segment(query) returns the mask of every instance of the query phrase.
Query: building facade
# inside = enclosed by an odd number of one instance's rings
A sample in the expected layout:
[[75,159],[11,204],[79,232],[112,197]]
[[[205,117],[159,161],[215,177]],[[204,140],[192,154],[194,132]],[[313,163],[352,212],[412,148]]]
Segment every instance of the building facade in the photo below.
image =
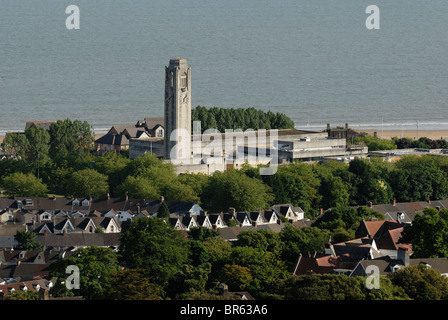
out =
[[[171,152],[176,144],[181,138],[178,133],[173,136],[173,132],[181,133],[175,130],[183,129],[187,136],[191,138],[191,68],[188,67],[186,59],[178,57],[170,60],[169,65],[166,69],[165,80],[165,107],[164,111],[165,121],[165,156],[167,159],[171,158]],[[191,155],[176,155],[179,156],[188,157]]]

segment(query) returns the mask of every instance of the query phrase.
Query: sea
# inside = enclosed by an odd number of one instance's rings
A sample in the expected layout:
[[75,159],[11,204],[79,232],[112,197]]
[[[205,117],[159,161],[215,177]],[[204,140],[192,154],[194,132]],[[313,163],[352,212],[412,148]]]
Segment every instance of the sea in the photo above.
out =
[[[298,128],[321,129],[328,125],[358,128],[433,129],[448,129],[448,1],[365,0],[189,0],[2,0],[0,8],[0,133],[24,130],[25,122],[70,119],[87,120],[98,133],[107,130],[113,125],[134,123],[146,117],[163,116],[165,67],[173,57],[185,57],[192,70],[192,106],[236,108],[254,107],[266,111],[281,112],[292,118]],[[78,17],[79,30],[66,27]],[[79,8],[79,16],[73,11],[66,11],[70,5]],[[367,10],[370,5],[376,6],[374,11]],[[374,22],[377,28],[367,28]]]

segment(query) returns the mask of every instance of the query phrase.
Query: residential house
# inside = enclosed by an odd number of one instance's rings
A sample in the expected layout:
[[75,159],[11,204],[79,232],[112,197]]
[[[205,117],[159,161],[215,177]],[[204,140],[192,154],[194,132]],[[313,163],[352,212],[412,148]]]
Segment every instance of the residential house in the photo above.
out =
[[121,231],[120,222],[113,217],[98,217],[95,216],[91,217],[77,217],[73,218],[61,217],[55,217],[52,221],[39,224],[33,227],[32,231],[37,234],[48,234],[83,233],[93,233],[99,230],[106,233],[118,233]]
[[253,225],[243,227],[239,226],[233,227],[228,227],[216,229],[219,231],[219,236],[226,240],[231,242],[234,241],[238,240],[238,235],[243,231],[254,231],[264,229],[273,232],[278,233],[283,229],[284,225],[285,224],[280,224],[276,223],[278,224],[268,224],[257,226],[251,226]]
[[19,281],[7,283],[4,280],[4,283],[0,283],[0,300],[2,300],[9,295],[17,291],[35,291],[39,292],[39,300],[49,300],[49,290],[53,287],[56,282],[56,278],[54,278],[50,280],[44,279],[36,279],[25,281]]
[[194,216],[196,221],[197,226],[209,229],[213,229],[213,225],[210,220],[208,215],[203,211],[201,211],[201,214],[197,216]]
[[49,131],[51,124],[56,123],[56,121],[27,121],[25,124],[25,130],[34,127],[42,127],[46,130]]
[[390,216],[392,219],[396,219],[394,217],[398,215],[398,219],[400,223],[408,223],[412,222],[416,214],[422,213],[425,208],[434,208],[438,210],[448,208],[448,200],[434,200],[411,202],[396,202],[394,199],[391,203],[387,204],[375,204],[369,203],[368,206],[376,211],[383,213],[386,217],[386,221]]
[[281,217],[285,217],[286,219],[290,221],[295,222],[299,220],[304,219],[304,211],[299,207],[295,207],[291,204],[280,204],[276,205],[273,205],[271,209],[276,213],[279,218]]
[[331,250],[333,250],[336,256],[341,256],[347,254],[352,258],[358,261],[361,260],[368,260],[377,258],[382,256],[378,249],[376,245],[375,240],[367,237],[363,237],[348,241],[332,244],[331,245]]
[[95,140],[95,146],[98,153],[105,153],[109,151],[113,151],[118,152],[122,150],[128,150],[129,148],[131,139],[145,139],[153,137],[163,139],[164,135],[164,117],[155,117],[153,118],[145,118],[144,120],[140,120],[134,125],[114,125],[106,134]]
[[395,259],[396,253],[398,248],[405,248],[411,251],[411,246],[408,244],[402,244],[398,242],[401,236],[402,231],[407,224],[398,222],[396,220],[378,221],[365,221],[363,220],[358,228],[355,233],[356,238],[361,238],[366,237],[375,241],[376,249],[384,256],[388,255]]
[[23,225],[0,225],[0,248],[12,248],[16,247],[18,243],[15,239],[15,234],[16,236],[17,231],[21,230],[25,231],[27,226]]
[[222,214],[207,214],[208,218],[212,226],[212,228],[217,228],[217,229],[226,227],[226,225],[223,219],[223,218]]
[[62,251],[69,249],[74,251],[78,248],[90,247],[91,246],[104,247],[116,249],[119,245],[119,233],[89,233],[73,232],[75,233],[58,234],[54,234],[49,233],[45,234],[36,234],[36,241],[42,244],[44,249],[45,250],[49,249]]
[[448,258],[410,258],[411,253],[405,249],[399,248],[396,255],[397,259],[394,259],[389,256],[385,256],[370,260],[360,260],[349,276],[367,276],[371,274],[372,270],[376,270],[381,275],[386,275],[392,272],[394,272],[402,268],[410,266],[414,266],[423,264],[429,268],[433,268],[439,271],[443,276],[448,276]]
[[332,254],[319,254],[315,253],[312,255],[300,255],[293,273],[298,276],[302,275],[335,273],[338,274],[350,274],[352,270],[356,267],[357,261],[352,258],[349,254],[345,254],[340,256],[335,256]]
[[249,213],[249,218],[252,222],[252,224],[257,225],[259,225],[277,223],[279,219],[273,210],[260,210],[258,211],[253,211]]

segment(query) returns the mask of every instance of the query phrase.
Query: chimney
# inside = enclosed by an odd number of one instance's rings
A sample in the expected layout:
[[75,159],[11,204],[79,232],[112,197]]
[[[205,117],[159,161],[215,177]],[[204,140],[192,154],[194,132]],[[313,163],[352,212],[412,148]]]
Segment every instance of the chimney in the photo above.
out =
[[397,253],[397,259],[402,261],[402,262],[405,267],[410,265],[410,254],[408,250],[404,248],[398,248]]
[[396,198],[393,198],[393,203],[392,201],[393,206],[396,206]]
[[427,203],[430,204],[431,204],[431,201],[428,197]]
[[320,208],[320,215],[324,214],[323,213],[323,208]]
[[164,196],[161,196],[160,198],[160,202],[163,203],[165,200]]
[[110,200],[110,193],[108,191],[107,196],[107,200]]
[[236,212],[235,208],[231,207],[229,208],[229,212],[234,218],[236,214]]
[[373,208],[373,205],[371,201],[369,201],[369,208]]

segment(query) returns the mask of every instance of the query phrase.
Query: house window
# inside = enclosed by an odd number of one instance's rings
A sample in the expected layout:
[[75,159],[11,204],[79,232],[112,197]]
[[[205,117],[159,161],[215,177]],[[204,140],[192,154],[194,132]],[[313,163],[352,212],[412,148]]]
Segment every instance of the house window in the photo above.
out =
[[159,129],[161,130],[157,130],[157,137],[163,137],[163,130]]

